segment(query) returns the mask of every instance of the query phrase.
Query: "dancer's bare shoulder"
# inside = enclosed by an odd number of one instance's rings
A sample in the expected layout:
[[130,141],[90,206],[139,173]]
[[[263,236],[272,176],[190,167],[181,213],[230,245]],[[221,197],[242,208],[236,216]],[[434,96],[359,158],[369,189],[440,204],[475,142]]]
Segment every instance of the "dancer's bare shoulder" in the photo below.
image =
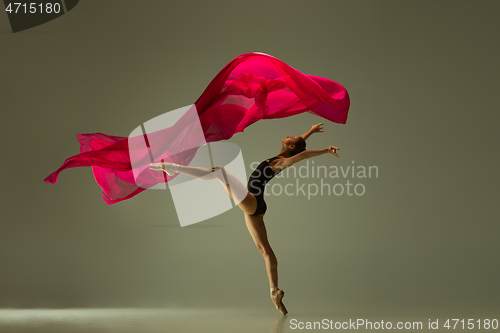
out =
[[273,171],[276,172],[281,171],[279,170],[285,169],[302,160],[306,158],[305,151],[290,157],[285,157],[281,156],[277,159],[271,162],[270,165]]

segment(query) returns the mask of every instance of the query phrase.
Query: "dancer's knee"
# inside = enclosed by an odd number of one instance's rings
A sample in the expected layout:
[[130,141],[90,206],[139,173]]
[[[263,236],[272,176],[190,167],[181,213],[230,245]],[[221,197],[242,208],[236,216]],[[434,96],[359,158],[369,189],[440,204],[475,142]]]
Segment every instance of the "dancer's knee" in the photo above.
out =
[[270,246],[269,246],[258,244],[257,247],[259,251],[265,259],[270,261],[273,262],[277,262],[276,257]]
[[271,251],[270,255],[269,253],[264,253],[263,256],[265,260],[265,261],[269,262],[269,264],[272,268],[276,268],[278,265],[277,259],[275,255]]
[[218,165],[213,167],[212,166],[212,171],[214,172],[220,170],[221,170],[225,171],[224,167],[220,165]]
[[[228,183],[226,171],[224,167],[220,165],[219,165],[212,167],[212,171],[219,180],[224,184],[228,186],[229,186],[229,183]],[[216,171],[221,171],[223,172],[219,172],[215,173]]]

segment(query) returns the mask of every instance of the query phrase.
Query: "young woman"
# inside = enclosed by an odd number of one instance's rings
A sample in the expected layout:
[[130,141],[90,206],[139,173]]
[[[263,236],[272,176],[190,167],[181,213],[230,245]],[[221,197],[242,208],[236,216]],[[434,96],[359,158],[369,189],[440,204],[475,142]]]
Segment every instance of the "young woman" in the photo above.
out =
[[299,136],[287,137],[281,140],[281,150],[277,155],[262,162],[250,176],[247,188],[233,175],[221,166],[216,166],[212,168],[206,168],[183,166],[176,164],[163,162],[149,164],[152,170],[164,171],[169,175],[179,173],[203,180],[207,180],[217,178],[225,187],[228,193],[235,201],[244,213],[247,227],[259,251],[264,256],[270,286],[271,298],[277,309],[283,314],[288,313],[282,302],[284,292],[278,288],[277,259],[269,243],[263,217],[267,209],[264,199],[264,187],[276,174],[302,160],[327,153],[330,153],[338,157],[337,151],[339,148],[332,146],[317,150],[306,150],[306,139],[313,133],[323,132],[322,128],[323,122],[312,126],[310,130],[304,134]]

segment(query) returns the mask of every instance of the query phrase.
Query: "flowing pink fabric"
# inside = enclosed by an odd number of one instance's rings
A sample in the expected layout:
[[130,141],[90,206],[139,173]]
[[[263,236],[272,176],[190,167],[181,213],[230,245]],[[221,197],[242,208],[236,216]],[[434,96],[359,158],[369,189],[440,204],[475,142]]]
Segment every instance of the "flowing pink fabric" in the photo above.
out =
[[[346,123],[350,102],[348,93],[343,86],[331,80],[316,76],[304,74],[276,58],[262,53],[246,53],[235,58],[218,73],[195,103],[197,113],[206,142],[211,142],[230,139],[235,133],[243,132],[246,127],[262,119],[274,119],[292,116],[306,111],[336,123]],[[59,169],[48,176],[45,181],[48,185],[57,182],[59,173],[64,169],[91,165],[96,181],[103,190],[103,200],[110,205],[132,197],[152,186],[169,180],[158,172],[149,170],[148,166],[151,161],[147,152],[139,147],[145,139],[142,135],[132,138],[113,136],[98,133],[76,134],[80,145],[80,154],[68,158]],[[197,148],[202,144],[198,138],[189,137],[189,132],[183,136],[179,135],[179,130],[189,125],[188,116],[181,118],[174,126],[160,130],[148,135],[150,146],[155,148],[155,156],[159,156],[163,159],[187,166],[196,153]],[[137,171],[136,165],[142,165]]]

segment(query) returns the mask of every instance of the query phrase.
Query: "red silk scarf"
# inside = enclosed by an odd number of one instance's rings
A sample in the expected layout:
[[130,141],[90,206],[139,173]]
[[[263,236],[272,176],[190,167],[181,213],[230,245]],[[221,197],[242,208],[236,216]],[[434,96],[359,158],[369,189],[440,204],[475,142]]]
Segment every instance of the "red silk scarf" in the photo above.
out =
[[[321,77],[304,74],[276,58],[262,53],[248,53],[236,57],[218,73],[195,103],[197,115],[204,135],[203,141],[210,142],[230,139],[235,133],[243,132],[246,127],[262,119],[273,119],[287,117],[306,112],[316,115],[336,123],[346,123],[350,102],[347,90],[337,82]],[[64,169],[91,165],[96,181],[103,190],[103,200],[110,205],[130,198],[166,179],[146,166],[153,161],[147,158],[149,152],[133,147],[135,140],[145,140],[142,136],[131,138],[106,135],[101,133],[76,134],[80,145],[80,153],[65,160],[61,167],[45,179],[46,184],[52,184],[58,181],[58,174]],[[197,149],[182,150],[183,144],[193,138],[177,135],[178,131],[174,131],[173,127],[181,128],[186,125],[181,118],[175,125],[155,132],[148,137],[152,147],[156,147],[156,157],[165,152],[164,160],[188,166]],[[133,157],[144,156],[140,165],[144,166],[139,173],[131,168],[138,163],[131,163],[132,149],[136,149]],[[166,154],[176,146],[176,155]]]

